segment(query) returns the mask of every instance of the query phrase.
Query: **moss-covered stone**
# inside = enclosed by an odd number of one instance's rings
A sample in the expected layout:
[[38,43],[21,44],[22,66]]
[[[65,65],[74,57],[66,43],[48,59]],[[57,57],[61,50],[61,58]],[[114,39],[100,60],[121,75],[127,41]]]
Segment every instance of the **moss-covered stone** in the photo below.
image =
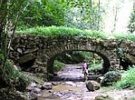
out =
[[101,84],[103,86],[107,86],[111,85],[115,82],[119,81],[121,78],[121,74],[119,72],[115,71],[111,71],[107,72],[104,76],[103,81],[102,79]]
[[87,81],[86,84],[87,89],[90,91],[94,91],[100,89],[100,84],[98,82],[94,81]]

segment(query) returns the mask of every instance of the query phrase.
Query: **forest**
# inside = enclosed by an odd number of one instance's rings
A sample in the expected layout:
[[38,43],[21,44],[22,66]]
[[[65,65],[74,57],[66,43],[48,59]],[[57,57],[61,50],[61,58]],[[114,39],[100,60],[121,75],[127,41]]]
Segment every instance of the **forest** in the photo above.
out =
[[[135,86],[135,55],[134,51],[135,43],[135,1],[133,0],[69,0],[0,0],[0,81],[0,100],[73,100],[77,99],[78,100],[135,100],[135,92],[134,94]],[[84,63],[86,64],[87,68],[84,68]]]

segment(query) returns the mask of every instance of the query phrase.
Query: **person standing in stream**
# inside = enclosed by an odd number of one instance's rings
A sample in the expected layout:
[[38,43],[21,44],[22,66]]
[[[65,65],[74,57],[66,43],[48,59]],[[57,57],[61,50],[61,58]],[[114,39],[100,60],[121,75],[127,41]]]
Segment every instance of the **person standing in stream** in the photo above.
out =
[[84,59],[84,61],[82,67],[83,72],[84,76],[84,80],[87,81],[88,77],[88,65]]

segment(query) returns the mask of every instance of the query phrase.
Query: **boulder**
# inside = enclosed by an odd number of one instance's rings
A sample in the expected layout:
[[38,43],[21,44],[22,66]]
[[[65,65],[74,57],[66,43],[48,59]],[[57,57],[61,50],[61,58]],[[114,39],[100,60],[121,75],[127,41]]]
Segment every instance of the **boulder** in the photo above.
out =
[[32,91],[33,93],[40,94],[41,93],[41,89],[37,87],[35,87]]
[[99,77],[98,77],[96,81],[99,83],[101,83],[104,78],[105,77],[101,76]]
[[31,82],[26,89],[29,91],[33,90],[36,86],[37,88],[37,84],[35,82]]
[[107,72],[104,76],[103,80],[101,81],[101,85],[104,86],[108,86],[113,84],[113,83],[118,81],[121,80],[121,76],[122,77],[120,73],[116,71],[109,71],[111,72]]
[[90,91],[94,91],[100,89],[100,84],[98,82],[94,81],[87,81],[86,84],[87,89]]
[[41,92],[40,89],[36,88],[29,93],[30,96],[30,100],[38,100],[38,97],[41,96]]
[[44,89],[48,90],[52,89],[52,83],[46,82],[42,85],[41,89]]
[[37,100],[38,97],[41,96],[41,89],[40,88],[36,83],[32,82],[31,83],[30,85],[29,83],[29,87],[28,85],[27,89],[29,92],[29,96],[30,100]]
[[30,82],[32,83],[28,85],[30,86],[27,87],[27,89],[29,92],[29,94],[30,100],[37,100],[38,97],[41,96],[41,90],[39,86],[37,86],[39,85],[34,82]]

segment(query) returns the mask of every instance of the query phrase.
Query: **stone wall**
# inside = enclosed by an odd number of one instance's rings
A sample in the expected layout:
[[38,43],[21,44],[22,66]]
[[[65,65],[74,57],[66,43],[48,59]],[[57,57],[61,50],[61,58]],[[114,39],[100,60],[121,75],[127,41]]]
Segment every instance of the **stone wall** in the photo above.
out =
[[[35,70],[38,72],[48,73],[47,72],[53,73],[53,61],[57,55],[67,51],[88,51],[93,52],[97,54],[102,57],[104,62],[103,65],[103,72],[104,74],[108,70],[110,66],[117,67],[118,67],[119,63],[119,59],[117,57],[116,53],[116,49],[120,41],[116,40],[99,40],[87,38],[80,38],[76,37],[72,38],[51,38],[36,36],[26,36],[22,35],[24,36],[16,36],[13,41],[9,58],[13,60],[15,63],[15,64],[26,68],[23,69],[26,69],[30,67],[28,66],[32,66],[33,70],[37,69]],[[123,41],[119,46],[119,48],[122,48],[127,53],[131,55],[135,55],[135,49],[134,51],[135,44],[134,42],[128,41]]]

